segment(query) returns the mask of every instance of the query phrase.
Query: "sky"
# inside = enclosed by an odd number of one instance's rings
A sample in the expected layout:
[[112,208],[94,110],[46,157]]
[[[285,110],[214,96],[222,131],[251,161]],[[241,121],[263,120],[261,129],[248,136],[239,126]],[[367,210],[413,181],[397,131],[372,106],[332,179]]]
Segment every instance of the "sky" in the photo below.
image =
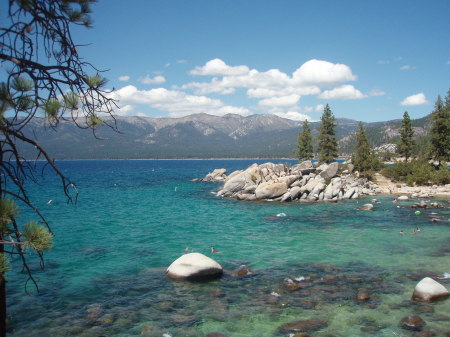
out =
[[99,68],[108,71],[104,74],[121,108],[115,114],[157,117],[180,117],[195,113],[222,115],[234,113],[246,116],[253,114],[272,114],[296,120],[319,120],[325,104],[329,104],[335,116],[369,122],[402,118],[403,112],[407,110],[412,118],[420,118],[431,112],[438,95],[445,97],[450,86],[450,0],[389,0],[367,1],[358,0],[326,1],[282,0],[272,1],[258,0],[132,0],[100,0],[93,7],[93,29],[75,29],[74,40],[79,44],[87,45],[79,48],[79,54]]

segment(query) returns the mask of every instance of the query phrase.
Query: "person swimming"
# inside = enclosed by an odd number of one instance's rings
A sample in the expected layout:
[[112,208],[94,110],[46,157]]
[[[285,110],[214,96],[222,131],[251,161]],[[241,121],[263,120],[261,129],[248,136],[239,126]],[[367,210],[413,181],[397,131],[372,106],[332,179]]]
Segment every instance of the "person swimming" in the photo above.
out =
[[211,247],[211,253],[218,253],[218,250],[213,247]]
[[404,231],[402,230],[398,233],[402,235],[404,234]]

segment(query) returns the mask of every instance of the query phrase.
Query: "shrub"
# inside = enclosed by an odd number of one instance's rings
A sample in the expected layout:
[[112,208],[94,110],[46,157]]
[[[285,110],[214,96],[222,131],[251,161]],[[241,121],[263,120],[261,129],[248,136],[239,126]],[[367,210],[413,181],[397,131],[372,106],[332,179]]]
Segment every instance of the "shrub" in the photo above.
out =
[[450,170],[442,165],[439,170],[435,171],[435,173],[433,179],[432,178],[433,183],[440,185],[450,184]]
[[382,172],[383,175],[395,181],[401,181],[406,183],[411,186],[415,184],[418,185],[424,185],[433,183],[438,184],[447,184],[450,180],[450,174],[447,167],[443,167],[439,170],[437,170],[425,160],[415,160],[410,162],[401,162],[396,165],[385,168]]

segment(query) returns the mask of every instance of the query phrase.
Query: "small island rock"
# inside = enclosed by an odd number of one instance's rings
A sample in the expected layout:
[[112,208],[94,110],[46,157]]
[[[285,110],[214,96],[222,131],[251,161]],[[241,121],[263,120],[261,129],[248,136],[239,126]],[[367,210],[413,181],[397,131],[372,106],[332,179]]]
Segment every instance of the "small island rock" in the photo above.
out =
[[368,204],[364,204],[364,205],[358,208],[358,210],[368,211],[372,211],[374,207],[373,204],[369,203]]
[[450,295],[449,292],[443,285],[429,277],[426,277],[419,282],[416,286],[413,293],[412,298],[413,300],[430,302],[446,298]]
[[223,268],[214,260],[200,253],[190,253],[182,256],[173,262],[166,271],[166,276],[175,280],[179,280],[200,281],[218,278],[223,275]]

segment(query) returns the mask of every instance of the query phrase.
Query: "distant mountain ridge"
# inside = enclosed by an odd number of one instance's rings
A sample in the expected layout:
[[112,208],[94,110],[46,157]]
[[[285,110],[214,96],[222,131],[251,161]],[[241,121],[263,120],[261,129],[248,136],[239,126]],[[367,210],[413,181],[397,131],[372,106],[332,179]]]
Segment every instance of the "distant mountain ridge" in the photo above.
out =
[[[58,159],[157,159],[192,158],[278,158],[293,157],[293,151],[302,123],[269,114],[245,116],[230,114],[221,117],[202,113],[179,118],[123,117],[115,117],[119,133],[104,125],[100,126],[96,133],[98,140],[87,130],[79,129],[71,121],[61,121],[56,130],[51,129],[43,118],[34,118],[25,129],[25,133],[44,147],[53,158]],[[399,120],[364,124],[373,144],[378,146],[380,141],[384,142],[398,133]],[[337,136],[344,153],[352,147],[352,134],[358,127],[358,121],[347,119],[337,119]],[[35,148],[25,145],[20,146],[26,158],[35,158]],[[313,135],[317,136],[319,122],[310,123]],[[107,123],[113,123],[113,119],[107,119]]]

